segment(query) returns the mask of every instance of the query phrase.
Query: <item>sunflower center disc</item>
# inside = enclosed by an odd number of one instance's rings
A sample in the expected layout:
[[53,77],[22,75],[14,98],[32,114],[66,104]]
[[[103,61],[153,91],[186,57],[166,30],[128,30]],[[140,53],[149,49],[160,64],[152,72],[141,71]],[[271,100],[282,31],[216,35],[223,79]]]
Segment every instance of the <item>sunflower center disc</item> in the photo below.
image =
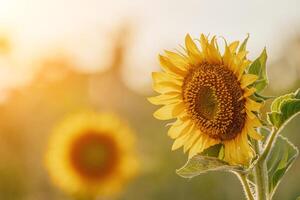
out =
[[206,86],[202,87],[200,93],[203,95],[199,95],[197,96],[198,100],[198,105],[196,108],[200,115],[207,119],[212,120],[216,114],[218,107],[218,103],[215,95],[213,90],[208,87],[204,87]]
[[97,179],[102,178],[108,175],[114,167],[117,160],[116,147],[114,142],[107,136],[98,134],[92,131],[87,132],[87,133],[80,136],[73,141],[70,153],[70,159],[72,167],[84,178],[89,179]]
[[216,65],[202,64],[202,65],[192,68],[189,72],[184,81],[183,88],[183,99],[186,105],[188,114],[197,125],[202,132],[215,139],[228,140],[235,138],[243,129],[245,122],[246,114],[244,110],[245,104],[245,100],[240,100],[243,94],[243,91],[240,87],[240,85],[236,77],[227,67],[220,65]]

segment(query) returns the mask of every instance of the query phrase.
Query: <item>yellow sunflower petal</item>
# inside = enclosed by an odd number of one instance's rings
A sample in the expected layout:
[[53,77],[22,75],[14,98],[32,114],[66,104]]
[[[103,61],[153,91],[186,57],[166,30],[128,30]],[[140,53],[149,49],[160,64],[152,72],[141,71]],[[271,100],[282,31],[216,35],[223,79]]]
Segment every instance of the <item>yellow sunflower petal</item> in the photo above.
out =
[[253,156],[253,151],[250,146],[248,140],[247,135],[247,131],[244,130],[237,138],[236,136],[235,142],[237,149],[239,149],[243,152],[241,153],[237,153],[238,155],[238,159],[240,164],[248,165]]
[[257,127],[255,128],[259,127],[263,126],[262,125],[259,119],[256,117],[257,118],[249,119],[246,121],[246,124],[250,124],[248,125],[252,127]]
[[184,153],[186,153],[196,141],[200,136],[196,129],[194,125],[190,128],[190,134],[189,132],[190,136],[189,138],[184,145]]
[[169,129],[168,132],[168,136],[172,138],[173,139],[174,139],[180,136],[186,132],[182,130],[184,130],[188,127],[190,126],[190,122],[189,120],[183,121],[181,119],[177,119]]
[[185,110],[185,106],[183,102],[179,102],[176,107],[175,107],[173,111],[173,115],[177,116],[181,116],[184,112]]
[[174,103],[176,104],[172,104],[166,105],[162,107],[156,111],[154,112],[153,116],[158,119],[163,120],[167,120],[178,117],[175,115],[174,114],[174,110],[178,109],[177,108],[182,106],[182,103]]
[[159,54],[159,58],[160,64],[163,70],[168,73],[172,74],[179,77],[184,77],[186,74],[187,73],[186,70],[183,70],[181,69],[177,66],[172,63],[167,57],[160,55]]
[[220,141],[215,139],[211,138],[208,136],[204,134],[199,131],[198,130],[199,137],[196,141],[192,146],[190,149],[188,157],[188,159],[190,159],[194,156],[202,152],[206,149],[216,144],[220,143]]
[[244,75],[243,75],[240,82],[241,82],[241,88],[243,88],[243,89],[247,87],[249,85],[255,82],[258,78],[258,76],[253,74],[246,74]]
[[237,56],[240,60],[244,60],[246,56],[248,53],[248,51],[240,51],[242,52],[238,52]]
[[224,65],[229,67],[229,63],[231,62],[231,58],[232,56],[230,51],[227,45],[226,43],[225,50],[222,60],[223,58],[223,63]]
[[238,61],[236,56],[233,56],[230,58],[230,62],[228,64],[228,68],[232,70],[231,71],[236,75],[238,74]]
[[251,98],[247,98],[246,101],[245,107],[250,111],[254,111],[258,112],[260,109],[262,105],[261,103],[255,101],[250,99]]
[[225,41],[225,51],[223,57],[223,64],[227,66],[229,68],[233,70],[231,71],[238,71],[235,68],[235,63],[234,65],[236,57],[235,53],[237,46],[238,48],[239,43],[240,42],[236,41],[232,43],[228,46],[226,40]]
[[211,42],[208,46],[208,48],[209,52],[208,50],[209,56],[210,58],[212,63],[217,64],[221,64],[222,62],[222,58],[218,49],[216,45],[217,45],[216,42],[216,38],[214,35],[212,39],[211,38]]
[[[240,140],[242,140],[242,148],[243,148],[245,152],[248,152],[245,154],[249,156],[249,159],[247,159],[248,163],[252,157],[253,157],[255,153],[256,152],[252,149],[251,144],[248,140],[248,132],[246,128],[245,127],[240,135]],[[238,142],[240,141],[235,141]]]
[[239,81],[242,77],[244,73],[246,68],[251,64],[251,61],[247,60],[241,60],[240,64],[239,64],[237,72],[238,78]]
[[244,91],[243,97],[245,97],[245,98],[250,96],[254,94],[256,91],[256,89],[254,88],[245,88]]
[[190,149],[188,156],[188,159],[190,159],[199,153],[200,153],[204,150],[203,145],[204,147],[204,142],[206,138],[204,135],[205,134],[201,134],[199,131],[199,137],[194,144]]
[[248,131],[249,136],[253,138],[254,139],[258,140],[262,140],[263,138],[263,136],[256,131],[255,132],[254,128],[249,128]]
[[251,119],[257,118],[256,117],[256,115],[250,110],[246,109],[245,112],[246,110],[247,116]]
[[192,60],[195,65],[200,64],[202,61],[203,60],[202,55],[197,46],[192,39],[189,34],[187,34],[185,39],[185,43],[187,51]]
[[180,69],[184,71],[188,69],[189,67],[189,63],[187,59],[181,55],[180,55],[177,53],[171,51],[165,50],[166,56],[169,58],[170,62],[171,62]]
[[185,134],[177,138],[174,142],[172,146],[172,151],[176,150],[183,146],[186,141],[188,140],[189,136],[188,134]]
[[208,50],[208,46],[209,46],[208,40],[206,36],[203,35],[205,34],[201,34],[200,39],[200,43],[202,51],[204,58],[205,59],[207,60],[209,56]]
[[170,92],[180,92],[181,90],[181,86],[176,84],[173,82],[153,82],[153,86],[152,86],[154,90],[155,91],[162,94]]
[[246,133],[244,130],[243,132],[234,139],[226,141],[223,142],[225,151],[224,160],[233,165],[247,165],[250,163],[249,162],[253,156],[253,151],[249,145]]
[[239,44],[239,41],[236,41],[232,42],[230,45],[229,43],[229,48],[230,52],[235,53],[237,48]]
[[181,96],[179,94],[177,95],[161,94],[163,95],[154,96],[156,97],[150,97],[146,99],[151,103],[155,105],[163,105],[175,103],[180,102],[182,101]]
[[163,72],[152,72],[152,78],[154,82],[173,82],[178,85],[182,85],[183,78],[182,77],[174,76],[170,74]]

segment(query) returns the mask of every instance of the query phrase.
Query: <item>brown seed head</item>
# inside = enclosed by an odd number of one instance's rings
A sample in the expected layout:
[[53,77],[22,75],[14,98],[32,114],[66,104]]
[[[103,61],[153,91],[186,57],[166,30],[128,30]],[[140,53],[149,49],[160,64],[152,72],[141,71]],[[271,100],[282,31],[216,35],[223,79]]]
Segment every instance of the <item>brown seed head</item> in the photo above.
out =
[[235,75],[226,66],[220,65],[211,65],[205,63],[201,65],[192,67],[184,80],[183,88],[183,99],[189,115],[203,133],[206,134],[215,139],[228,140],[235,138],[243,129],[245,122],[246,114],[244,110],[245,102],[242,98],[243,92]]

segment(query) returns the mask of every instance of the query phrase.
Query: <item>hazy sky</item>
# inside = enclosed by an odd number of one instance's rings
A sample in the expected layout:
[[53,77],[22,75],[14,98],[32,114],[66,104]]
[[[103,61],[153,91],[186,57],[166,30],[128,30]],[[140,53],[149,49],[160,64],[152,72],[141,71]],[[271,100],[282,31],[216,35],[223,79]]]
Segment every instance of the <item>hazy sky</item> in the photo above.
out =
[[[135,77],[130,84],[142,87],[149,81],[149,72],[157,67],[157,54],[164,48],[174,48],[178,44],[182,43],[187,32],[196,37],[201,33],[207,33],[221,35],[230,40],[243,39],[249,32],[251,36],[249,43],[250,57],[255,57],[265,45],[268,49],[271,61],[280,50],[281,45],[285,38],[299,32],[300,22],[300,0],[251,0],[247,1],[229,0],[220,1],[188,0],[183,1],[159,0],[144,1],[132,0],[90,1],[68,0],[0,0],[0,26],[8,29],[16,35],[18,47],[22,56],[32,56],[48,45],[53,45],[53,42],[65,42],[80,55],[84,56],[83,63],[107,62],[107,49],[109,45],[106,38],[107,34],[125,19],[131,20],[136,25],[133,45],[128,61],[127,77]],[[92,45],[94,40],[100,41],[102,50]],[[83,38],[83,42],[77,42]]]

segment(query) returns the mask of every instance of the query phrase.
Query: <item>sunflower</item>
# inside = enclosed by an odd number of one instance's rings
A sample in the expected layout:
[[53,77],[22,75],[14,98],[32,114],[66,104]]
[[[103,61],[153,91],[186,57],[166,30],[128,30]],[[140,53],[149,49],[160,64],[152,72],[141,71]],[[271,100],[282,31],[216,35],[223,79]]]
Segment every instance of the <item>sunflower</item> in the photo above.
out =
[[163,72],[152,72],[153,84],[153,89],[161,95],[148,98],[151,103],[155,105],[164,105],[154,113],[154,117],[161,120],[167,120],[177,118],[168,131],[168,135],[175,140],[172,147],[173,150],[183,147],[184,152],[189,152],[189,159],[199,153],[214,145],[221,144],[224,149],[224,160],[233,165],[247,165],[254,155],[248,136],[258,140],[262,138],[260,134],[256,132],[255,128],[262,125],[256,114],[262,105],[249,97],[256,91],[251,85],[259,78],[255,75],[251,74],[247,74],[247,68],[251,62],[246,58],[247,52],[243,45],[237,50],[239,43],[238,41],[228,44],[225,39],[225,49],[223,54],[219,51],[219,47],[215,36],[210,39],[202,34],[199,41],[201,48],[195,43],[189,35],[186,35],[184,52],[179,52],[165,51],[165,55],[158,55]]
[[46,167],[53,183],[66,192],[77,195],[90,196],[94,196],[101,195],[105,196],[110,195],[116,195],[123,185],[133,177],[137,171],[137,162],[134,150],[134,138],[131,131],[127,125],[123,123],[115,116],[111,114],[99,114],[86,112],[69,116],[60,124],[55,129],[49,140],[49,144],[46,154]]

